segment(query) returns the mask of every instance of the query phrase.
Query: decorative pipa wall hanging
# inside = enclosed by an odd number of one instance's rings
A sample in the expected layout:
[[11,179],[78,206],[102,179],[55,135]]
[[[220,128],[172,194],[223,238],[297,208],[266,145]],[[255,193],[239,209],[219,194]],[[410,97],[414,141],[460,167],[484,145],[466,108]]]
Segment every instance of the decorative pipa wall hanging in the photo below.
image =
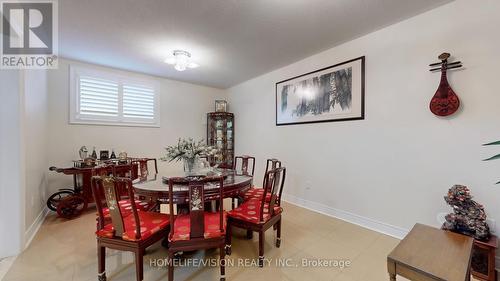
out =
[[448,63],[448,59],[451,55],[448,53],[442,53],[438,58],[442,61],[439,63],[435,63],[428,65],[435,68],[430,69],[431,72],[437,71],[441,71],[441,80],[438,88],[430,103],[430,108],[431,112],[438,116],[448,116],[456,112],[460,106],[460,102],[458,97],[453,90],[449,84],[447,78],[447,70],[454,69],[462,67],[462,63],[460,61]]

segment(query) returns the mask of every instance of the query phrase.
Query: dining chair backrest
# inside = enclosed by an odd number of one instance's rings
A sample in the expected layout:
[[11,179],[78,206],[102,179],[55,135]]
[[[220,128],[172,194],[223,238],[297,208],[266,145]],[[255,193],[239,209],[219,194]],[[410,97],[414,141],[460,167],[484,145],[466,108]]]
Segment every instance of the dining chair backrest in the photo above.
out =
[[[114,167],[115,166],[104,163],[93,167],[91,171],[91,180],[90,184],[92,187],[92,177],[97,176],[103,177],[108,176],[115,176],[115,172]],[[106,207],[106,203],[104,199],[104,194],[102,189],[96,192],[100,192],[99,197],[100,198],[102,199],[101,204],[105,205]],[[94,197],[95,192],[92,191]],[[121,193],[119,194],[124,195],[122,191]]]
[[[213,200],[218,201],[218,211],[220,214],[220,220],[219,224],[221,233],[224,231],[223,224],[223,186],[224,178],[221,177],[206,179],[195,177],[188,177],[184,178],[169,178],[169,207],[170,225],[174,226],[176,217],[174,213],[174,205],[175,203],[173,195],[176,182],[183,181],[188,181],[188,204],[189,208],[188,208],[190,219],[190,239],[203,238],[205,233],[205,223],[204,219],[205,207],[205,200]],[[208,185],[214,185],[215,183],[217,192],[214,193],[212,188],[209,193],[204,189]],[[174,236],[174,227],[171,226],[170,237]]]
[[[132,180],[129,178],[123,178],[107,176],[92,176],[92,190],[99,217],[98,220],[98,229],[100,230],[104,228],[105,221],[104,210],[105,206],[109,209],[109,213],[111,218],[111,223],[114,230],[114,236],[118,237],[122,237],[123,233],[126,231],[122,213],[119,204],[120,198],[119,187],[124,187],[127,189],[129,198],[134,198],[134,194],[132,184]],[[140,223],[135,200],[130,200],[130,202],[135,221],[135,238],[139,240],[141,236],[140,227]]]
[[255,164],[255,157],[250,156],[246,155],[241,155],[243,156],[236,156],[234,160],[233,169],[236,173],[237,174],[245,175],[250,176],[254,176]]
[[266,164],[266,168],[263,181],[263,187],[265,186],[267,174],[269,171],[273,170],[282,166],[282,165],[281,161],[275,158],[270,158],[272,159],[267,159]]
[[[281,206],[281,197],[283,189],[286,176],[286,167],[278,167],[267,172],[264,181],[264,193],[261,200],[260,213],[260,221],[263,221],[263,216],[266,211],[265,206],[268,202],[267,212],[274,216],[274,206]],[[270,194],[270,198],[269,201],[267,200],[268,194]]]
[[113,166],[113,176],[118,177],[129,178],[133,180],[138,178],[138,163],[131,160],[126,160],[128,161],[115,162],[109,166]]
[[114,165],[106,164],[101,164],[92,168],[92,176],[115,176],[115,169]]
[[[108,176],[124,178],[136,179],[137,169],[138,164],[130,162],[119,164],[108,162],[109,163],[104,163],[97,166],[92,169],[92,176]],[[124,182],[119,182],[117,187],[118,193],[120,199],[128,198],[129,194]],[[104,196],[101,197],[104,198]]]
[[155,174],[158,174],[158,169],[157,162],[156,158],[139,158],[132,160],[132,164],[136,163],[138,166],[138,177],[141,178],[146,178],[149,174],[149,169],[148,162],[153,162],[154,164]]

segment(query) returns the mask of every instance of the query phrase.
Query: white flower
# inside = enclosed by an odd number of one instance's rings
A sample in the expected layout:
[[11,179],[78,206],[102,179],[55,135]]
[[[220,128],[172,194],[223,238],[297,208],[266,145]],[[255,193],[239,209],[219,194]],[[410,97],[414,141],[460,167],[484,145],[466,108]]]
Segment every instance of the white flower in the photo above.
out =
[[178,161],[184,159],[191,160],[197,157],[204,156],[213,156],[219,153],[219,150],[211,146],[206,145],[204,140],[194,141],[193,137],[188,139],[179,139],[177,145],[165,147],[166,153],[165,157],[159,158],[163,161]]

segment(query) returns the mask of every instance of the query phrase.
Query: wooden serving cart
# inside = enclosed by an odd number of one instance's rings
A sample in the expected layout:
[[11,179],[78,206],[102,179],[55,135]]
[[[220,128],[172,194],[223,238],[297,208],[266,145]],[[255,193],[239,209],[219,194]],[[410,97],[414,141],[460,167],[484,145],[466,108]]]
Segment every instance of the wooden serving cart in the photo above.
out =
[[65,168],[50,167],[49,170],[64,174],[73,176],[73,187],[60,189],[49,197],[47,201],[47,207],[53,211],[56,211],[59,216],[65,218],[70,219],[78,216],[87,209],[89,203],[94,203],[94,199],[91,188],[91,178],[95,175],[111,175],[121,177],[129,177],[133,179],[147,176],[148,172],[147,161],[154,161],[155,169],[157,174],[157,166],[156,159],[144,158],[126,158],[128,159],[99,160],[73,161],[73,167]]

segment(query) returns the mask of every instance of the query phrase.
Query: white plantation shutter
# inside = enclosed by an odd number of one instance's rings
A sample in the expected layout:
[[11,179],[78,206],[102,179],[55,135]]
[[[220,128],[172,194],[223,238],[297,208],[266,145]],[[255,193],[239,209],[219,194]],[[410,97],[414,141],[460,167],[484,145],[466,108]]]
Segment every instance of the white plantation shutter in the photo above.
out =
[[79,80],[79,110],[81,115],[111,116],[118,117],[119,113],[118,111],[119,85],[115,81],[97,79],[92,77],[81,76]]
[[123,116],[126,118],[139,118],[153,120],[155,116],[155,93],[154,88],[144,86],[130,85],[125,84],[123,87]]
[[112,72],[104,72],[100,70],[95,70],[87,68],[71,66],[70,71],[70,82],[71,86],[70,97],[70,123],[77,124],[93,124],[137,126],[148,126],[159,127],[159,97],[157,91],[158,88],[155,82],[147,80],[142,81],[118,75]]

